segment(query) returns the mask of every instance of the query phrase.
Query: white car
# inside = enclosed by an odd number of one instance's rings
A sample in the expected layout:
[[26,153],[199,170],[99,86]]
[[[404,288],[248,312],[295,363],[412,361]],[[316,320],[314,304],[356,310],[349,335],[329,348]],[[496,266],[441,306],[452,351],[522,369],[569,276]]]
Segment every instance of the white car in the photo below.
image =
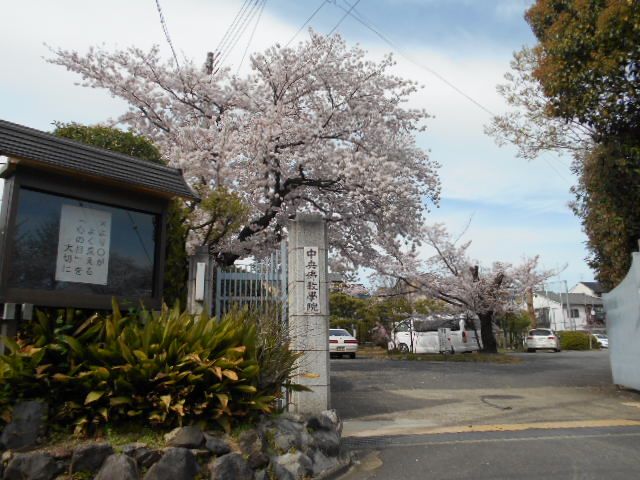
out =
[[593,336],[599,343],[602,349],[603,348],[608,348],[608,339],[607,335],[603,334],[595,333],[597,334],[593,334]]
[[353,337],[347,330],[341,329],[330,329],[329,344],[329,351],[331,356],[340,356],[347,355],[353,359],[355,358],[358,350],[358,340]]
[[541,328],[537,328],[529,331],[524,343],[524,345],[528,352],[534,352],[540,349],[549,349],[558,352],[560,351],[560,341],[557,335],[551,329]]

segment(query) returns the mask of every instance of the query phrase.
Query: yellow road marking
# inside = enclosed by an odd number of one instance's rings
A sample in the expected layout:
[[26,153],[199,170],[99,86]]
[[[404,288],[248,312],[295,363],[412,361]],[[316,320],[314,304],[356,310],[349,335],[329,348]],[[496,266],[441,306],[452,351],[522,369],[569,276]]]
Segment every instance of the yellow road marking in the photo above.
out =
[[512,424],[495,424],[440,427],[393,427],[393,426],[370,430],[365,430],[351,433],[348,437],[372,437],[394,435],[421,435],[455,433],[482,432],[513,431],[556,429],[568,429],[579,428],[640,426],[640,421],[636,420],[620,419],[603,419],[599,420],[558,421],[552,422],[539,422]]

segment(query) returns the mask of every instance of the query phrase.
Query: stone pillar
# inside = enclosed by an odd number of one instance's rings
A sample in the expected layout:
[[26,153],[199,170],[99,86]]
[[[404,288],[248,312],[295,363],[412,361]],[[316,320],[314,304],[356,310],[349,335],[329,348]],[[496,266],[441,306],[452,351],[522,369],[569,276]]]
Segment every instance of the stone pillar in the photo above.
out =
[[326,221],[318,214],[301,214],[288,223],[289,240],[288,263],[288,287],[289,331],[292,350],[303,352],[293,381],[310,388],[311,392],[292,392],[290,410],[299,413],[318,413],[329,408],[330,397],[329,346],[329,309],[328,294]]
[[199,314],[204,312],[208,315],[212,314],[213,283],[215,267],[215,263],[206,246],[202,246],[197,249],[195,254],[189,257],[188,291],[187,296],[187,310],[193,314]]

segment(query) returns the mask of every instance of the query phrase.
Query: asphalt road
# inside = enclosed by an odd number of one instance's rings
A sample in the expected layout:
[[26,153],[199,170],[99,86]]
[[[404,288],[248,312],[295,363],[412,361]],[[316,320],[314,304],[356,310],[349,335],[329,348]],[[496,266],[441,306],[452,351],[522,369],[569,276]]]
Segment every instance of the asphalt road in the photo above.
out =
[[519,364],[448,363],[364,359],[331,361],[332,406],[338,410],[345,422],[343,435],[346,447],[355,452],[359,463],[344,478],[350,480],[381,479],[475,479],[556,478],[589,479],[640,478],[640,394],[618,389],[612,385],[607,351],[522,354]]

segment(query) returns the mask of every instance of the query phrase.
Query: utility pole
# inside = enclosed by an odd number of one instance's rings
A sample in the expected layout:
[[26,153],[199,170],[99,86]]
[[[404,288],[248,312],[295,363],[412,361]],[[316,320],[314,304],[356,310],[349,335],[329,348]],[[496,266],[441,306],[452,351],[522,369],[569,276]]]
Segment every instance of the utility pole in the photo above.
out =
[[566,280],[564,280],[565,290],[567,298],[567,304],[568,316],[570,320],[570,325],[575,332],[576,328],[575,320],[573,320],[571,310],[571,306],[568,288],[568,284]]

